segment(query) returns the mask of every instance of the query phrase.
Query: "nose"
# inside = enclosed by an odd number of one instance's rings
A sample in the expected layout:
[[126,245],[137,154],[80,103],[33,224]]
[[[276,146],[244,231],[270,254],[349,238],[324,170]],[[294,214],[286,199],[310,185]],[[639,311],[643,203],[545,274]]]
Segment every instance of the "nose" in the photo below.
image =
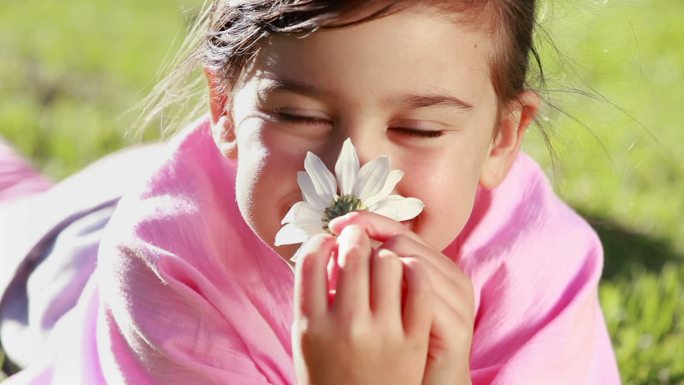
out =
[[379,129],[377,124],[372,124],[367,123],[350,125],[339,130],[336,135],[330,136],[323,147],[317,152],[323,161],[330,170],[334,170],[335,165],[340,155],[345,140],[350,139],[353,145],[361,166],[383,155],[390,156],[390,145],[384,128]]
[[341,149],[343,141],[348,137],[351,141],[355,149],[361,165],[362,165],[382,155],[389,155],[384,130],[382,131],[376,129],[372,130],[368,128],[358,127],[355,129],[346,130],[346,137],[342,138],[339,144],[339,148]]

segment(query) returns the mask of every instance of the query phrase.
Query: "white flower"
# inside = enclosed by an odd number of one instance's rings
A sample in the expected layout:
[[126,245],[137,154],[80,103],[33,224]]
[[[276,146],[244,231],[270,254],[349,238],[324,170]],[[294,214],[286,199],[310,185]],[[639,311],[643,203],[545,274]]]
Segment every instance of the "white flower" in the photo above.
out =
[[335,166],[335,176],[330,172],[318,156],[310,152],[307,153],[304,164],[305,171],[298,172],[297,179],[304,199],[292,206],[281,222],[284,225],[276,235],[275,246],[301,243],[318,234],[329,232],[328,223],[335,218],[356,210],[367,210],[400,221],[408,220],[417,216],[424,208],[423,202],[416,198],[408,198],[397,195],[390,195],[405,173],[399,170],[390,170],[390,162],[388,156],[380,156],[360,168],[359,160],[351,140],[347,138]]

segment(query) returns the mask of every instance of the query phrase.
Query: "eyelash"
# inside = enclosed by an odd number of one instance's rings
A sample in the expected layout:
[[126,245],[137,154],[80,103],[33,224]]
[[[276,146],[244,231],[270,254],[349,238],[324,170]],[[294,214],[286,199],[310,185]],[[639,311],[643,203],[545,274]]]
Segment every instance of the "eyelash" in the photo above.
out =
[[309,124],[313,125],[318,124],[326,124],[330,123],[328,120],[321,118],[292,115],[276,111],[275,114],[279,120],[288,122]]
[[[294,123],[315,125],[320,124],[330,124],[328,120],[321,118],[319,118],[293,115],[275,111],[278,119],[282,121]],[[391,127],[392,130],[403,135],[422,138],[436,138],[443,135],[445,131],[437,130],[420,130],[403,127]]]

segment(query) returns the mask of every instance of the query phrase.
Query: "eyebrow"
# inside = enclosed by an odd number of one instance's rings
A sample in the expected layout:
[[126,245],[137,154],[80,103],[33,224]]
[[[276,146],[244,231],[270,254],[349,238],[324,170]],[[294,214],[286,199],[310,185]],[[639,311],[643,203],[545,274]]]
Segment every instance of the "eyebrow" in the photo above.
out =
[[468,111],[472,109],[473,106],[458,98],[453,96],[434,94],[430,94],[426,95],[405,95],[398,98],[398,104],[413,108],[417,108],[437,106],[454,107]]
[[[407,94],[393,97],[386,101],[386,104],[397,104],[407,108],[413,108],[413,109],[438,106],[453,107],[463,110],[468,111],[472,109],[472,105],[455,96],[435,94]],[[267,77],[267,86],[262,89],[269,92],[287,91],[318,98],[331,98],[334,94],[329,91],[310,84],[303,83],[279,78]]]
[[301,83],[283,79],[268,77],[264,79],[268,81],[267,86],[263,87],[264,91],[274,92],[281,91],[288,91],[314,97],[328,97],[332,96],[332,93],[328,91],[309,84]]

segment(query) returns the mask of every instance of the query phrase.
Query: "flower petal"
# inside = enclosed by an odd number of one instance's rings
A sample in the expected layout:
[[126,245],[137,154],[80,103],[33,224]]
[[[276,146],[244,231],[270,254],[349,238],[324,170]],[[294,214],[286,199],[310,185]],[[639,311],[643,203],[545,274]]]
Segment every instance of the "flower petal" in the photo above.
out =
[[308,151],[305,159],[304,166],[306,171],[309,175],[313,183],[315,190],[319,196],[323,197],[327,201],[332,200],[336,194],[337,188],[335,177],[328,169],[319,157]]
[[332,199],[332,197],[329,201],[318,195],[316,191],[313,183],[308,173],[303,171],[297,172],[297,180],[303,196],[304,200],[311,205],[315,209],[323,211],[328,205]]
[[290,259],[290,261],[295,262],[297,262],[297,260],[300,250],[302,250],[303,245],[301,246],[300,246]]
[[385,184],[379,192],[363,201],[365,205],[369,207],[390,195],[396,186],[399,181],[403,178],[404,172],[400,170],[391,170],[385,182]]
[[290,222],[281,228],[276,235],[274,245],[277,246],[292,244],[302,243],[314,236],[324,232],[321,225],[315,226],[299,226]]
[[301,201],[296,203],[288,210],[288,211],[281,221],[281,225],[294,222],[295,213],[299,208],[302,205],[307,203],[305,201]]
[[310,228],[314,228],[321,229],[325,226],[322,220],[322,213],[314,209],[307,205],[305,205],[299,210],[295,213],[295,224],[305,229]]
[[411,219],[420,214],[425,206],[423,202],[419,199],[410,197],[408,198],[397,195],[391,195],[369,207],[369,211],[391,218],[397,221],[403,221]]
[[364,201],[369,198],[377,194],[382,188],[384,186],[390,171],[390,164],[388,156],[380,156],[375,159],[367,163],[360,169],[354,189],[353,195]]
[[291,223],[295,223],[303,221],[307,221],[311,222],[316,220],[322,223],[321,221],[323,215],[322,211],[314,209],[307,201],[301,201],[294,204],[287,213],[281,222],[281,224]]
[[280,229],[276,235],[274,245],[277,246],[301,243],[305,242],[308,238],[307,232],[295,225],[290,223],[284,226]]
[[360,166],[358,156],[352,143],[350,137],[344,141],[343,146],[335,166],[335,172],[340,190],[340,195],[352,194]]

